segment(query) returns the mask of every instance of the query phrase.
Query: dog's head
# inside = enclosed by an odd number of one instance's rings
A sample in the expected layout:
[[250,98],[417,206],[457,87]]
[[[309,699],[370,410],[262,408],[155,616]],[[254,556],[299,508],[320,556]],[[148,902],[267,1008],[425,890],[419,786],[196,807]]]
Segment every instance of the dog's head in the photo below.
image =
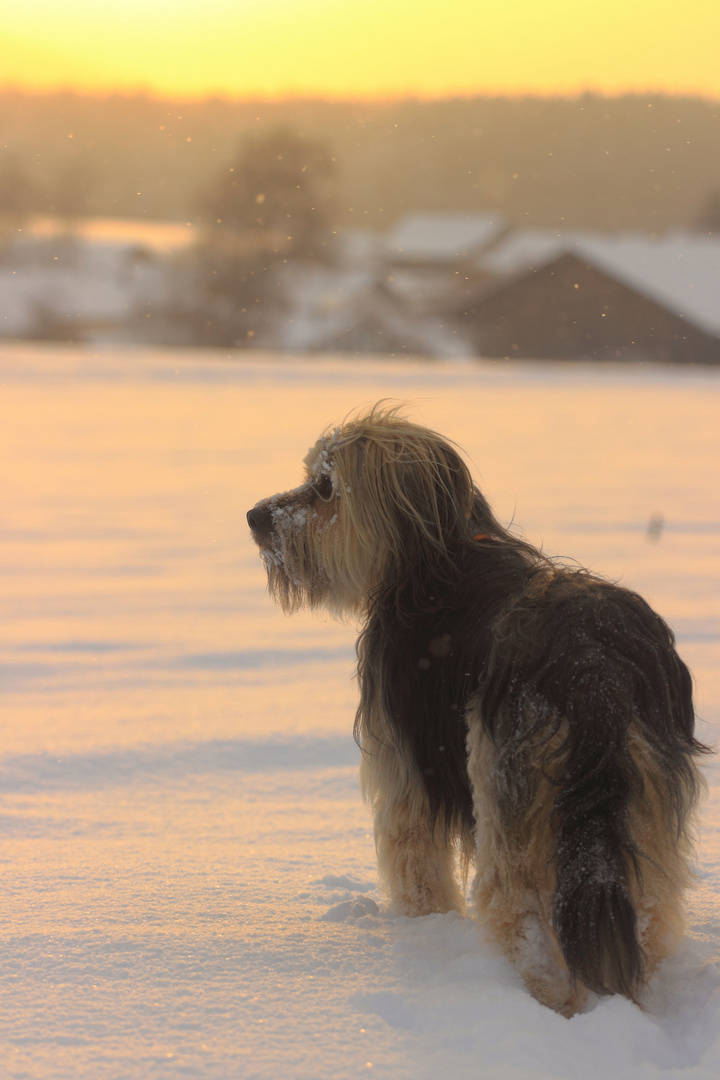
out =
[[270,592],[287,612],[302,606],[324,607],[336,613],[358,613],[366,610],[371,593],[389,579],[402,576],[420,564],[443,561],[456,543],[468,537],[479,497],[468,469],[453,446],[442,437],[399,416],[397,410],[377,406],[366,415],[347,420],[341,427],[325,433],[305,456],[305,482],[293,490],[264,499],[248,512],[247,519],[266,566]]

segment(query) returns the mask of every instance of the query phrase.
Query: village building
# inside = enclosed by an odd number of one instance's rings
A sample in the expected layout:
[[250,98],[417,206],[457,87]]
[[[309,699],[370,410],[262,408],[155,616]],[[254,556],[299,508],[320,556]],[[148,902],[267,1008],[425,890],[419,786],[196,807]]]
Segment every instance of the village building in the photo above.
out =
[[[289,351],[317,353],[384,354],[391,356],[411,355],[433,357],[455,357],[468,355],[468,343],[462,339],[453,323],[433,315],[431,311],[423,309],[396,289],[392,276],[388,277],[381,266],[372,265],[367,269],[351,270],[328,266],[297,265],[286,267],[283,289],[288,302],[276,320],[272,335],[274,347]],[[260,345],[269,344],[269,340],[258,341]]]
[[426,213],[409,213],[401,218],[384,237],[379,255],[385,278],[395,293],[424,313],[444,311],[448,301],[462,287],[476,287],[487,279],[488,273],[482,260],[507,233],[509,226],[500,215],[477,213]]
[[472,349],[453,319],[447,319],[443,313],[462,285],[475,284],[489,277],[480,260],[507,231],[506,223],[496,215],[464,213],[415,213],[406,215],[385,235],[354,229],[338,236],[332,265],[288,267],[284,288],[291,306],[275,327],[275,347],[298,351],[450,357],[467,356]]
[[[680,232],[654,238],[641,235],[509,228],[496,214],[407,214],[385,235],[358,230],[339,235],[332,259],[280,261],[259,308],[258,327],[234,340],[237,345],[294,352],[542,359],[634,360],[705,364],[720,363],[720,237]],[[74,223],[71,230],[39,222],[4,247],[0,261],[0,336],[67,341],[201,344],[197,329],[214,318],[192,266],[198,238],[187,225],[90,221]],[[197,315],[195,323],[182,315],[190,310]],[[223,302],[240,304],[231,294]]]
[[484,265],[489,277],[476,288],[467,288],[447,312],[477,355],[543,359],[644,360],[703,364],[720,362],[720,241],[709,237],[678,233],[659,238],[629,235],[610,236],[582,233],[559,234],[538,230],[524,230],[510,235],[485,256]]
[[152,316],[153,298],[163,294],[168,260],[189,247],[195,239],[191,227],[172,223],[131,222],[117,219],[93,219],[72,222],[69,228],[60,219],[38,219],[25,228],[0,251],[0,337],[82,342],[146,342]]

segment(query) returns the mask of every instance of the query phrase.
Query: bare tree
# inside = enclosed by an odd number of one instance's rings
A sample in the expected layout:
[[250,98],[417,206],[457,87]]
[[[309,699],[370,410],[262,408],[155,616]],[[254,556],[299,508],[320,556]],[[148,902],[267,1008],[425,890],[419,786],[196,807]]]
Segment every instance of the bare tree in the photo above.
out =
[[96,169],[88,157],[73,157],[58,170],[54,177],[49,203],[50,212],[69,219],[76,219],[92,213],[94,209],[94,194],[97,183]]
[[711,192],[706,201],[696,222],[696,227],[697,231],[709,233],[720,236],[720,187]]
[[286,263],[326,258],[332,237],[330,190],[335,160],[324,144],[283,127],[247,137],[235,157],[197,199],[206,225],[201,243],[176,267],[175,293],[183,299],[164,315],[185,341],[223,346],[249,346],[272,343],[276,324],[288,307]]
[[201,199],[202,210],[216,236],[230,234],[243,239],[248,249],[269,251],[291,258],[317,258],[323,256],[331,237],[331,186],[335,161],[324,143],[295,133],[285,126],[245,138],[236,156]]
[[7,158],[0,166],[0,251],[10,244],[35,208],[37,193],[25,168],[15,158]]

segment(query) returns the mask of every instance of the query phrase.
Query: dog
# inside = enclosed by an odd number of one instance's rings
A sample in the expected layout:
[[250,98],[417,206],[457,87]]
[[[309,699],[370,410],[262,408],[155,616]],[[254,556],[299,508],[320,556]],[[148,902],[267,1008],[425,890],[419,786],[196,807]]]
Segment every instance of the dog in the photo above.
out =
[[412,916],[463,910],[469,866],[475,867],[472,897],[475,910],[538,1001],[568,1017],[583,1009],[589,994],[621,994],[640,1005],[647,980],[682,932],[684,892],[691,883],[692,831],[697,801],[704,785],[696,761],[708,749],[695,739],[691,675],[675,651],[672,631],[639,595],[581,569],[556,562],[499,523],[454,444],[382,403],[321,436],[304,459],[305,478],[298,488],[260,501],[246,516],[267,570],[269,592],[287,613],[307,606],[362,620],[357,647],[360,697],[354,732],[362,751],[360,784],[373,815],[379,871],[396,911]]

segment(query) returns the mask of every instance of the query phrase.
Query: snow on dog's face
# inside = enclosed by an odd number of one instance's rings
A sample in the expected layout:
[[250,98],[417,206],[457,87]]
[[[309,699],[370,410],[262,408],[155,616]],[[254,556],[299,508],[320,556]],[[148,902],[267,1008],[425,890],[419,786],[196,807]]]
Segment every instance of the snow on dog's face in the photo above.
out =
[[341,449],[347,451],[340,428],[322,436],[304,458],[305,480],[299,487],[260,501],[247,515],[253,536],[260,549],[267,573],[270,592],[284,610],[291,612],[303,606],[327,608],[337,615],[363,610],[369,589],[366,569],[353,541],[352,514],[348,510],[352,489],[345,479]]
[[454,448],[441,437],[396,415],[397,411],[375,408],[366,416],[351,420],[321,437],[305,458],[305,481],[295,489],[260,501],[246,516],[265,563],[270,593],[287,612],[303,606],[324,607],[337,614],[357,614],[366,610],[371,592],[390,576],[397,575],[408,561],[446,554],[449,542],[466,530],[472,512],[474,491],[470,474]]

